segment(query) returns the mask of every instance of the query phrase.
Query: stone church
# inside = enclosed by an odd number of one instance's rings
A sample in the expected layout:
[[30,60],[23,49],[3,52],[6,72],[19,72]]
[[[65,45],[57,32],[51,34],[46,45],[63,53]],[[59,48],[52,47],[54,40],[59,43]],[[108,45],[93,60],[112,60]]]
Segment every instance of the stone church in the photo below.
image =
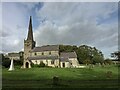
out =
[[40,65],[38,64],[43,63],[47,66],[54,67],[67,68],[72,67],[76,67],[80,64],[79,63],[77,59],[77,56],[75,52],[60,52],[59,49],[59,45],[47,45],[39,47],[35,47],[36,42],[34,41],[33,36],[32,23],[32,19],[30,15],[29,27],[28,30],[28,35],[26,40],[24,40],[24,59],[22,68],[31,68],[31,64],[36,64]]

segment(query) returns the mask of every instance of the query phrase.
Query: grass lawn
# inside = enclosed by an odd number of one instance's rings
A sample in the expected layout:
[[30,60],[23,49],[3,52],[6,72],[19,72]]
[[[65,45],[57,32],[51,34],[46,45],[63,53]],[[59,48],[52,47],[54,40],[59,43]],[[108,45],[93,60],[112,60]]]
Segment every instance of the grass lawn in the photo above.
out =
[[[3,89],[6,88],[57,88],[55,87],[59,88],[63,87],[64,88],[87,88],[118,88],[118,67],[113,65],[107,65],[109,66],[101,67],[95,66],[95,67],[91,69],[87,68],[53,68],[39,68],[23,69],[19,69],[17,66],[14,71],[8,71],[8,69],[2,69],[2,83]],[[53,76],[58,76],[59,78],[59,79],[56,86],[55,84],[54,86],[53,81]],[[106,74],[107,72],[111,72],[110,73]]]

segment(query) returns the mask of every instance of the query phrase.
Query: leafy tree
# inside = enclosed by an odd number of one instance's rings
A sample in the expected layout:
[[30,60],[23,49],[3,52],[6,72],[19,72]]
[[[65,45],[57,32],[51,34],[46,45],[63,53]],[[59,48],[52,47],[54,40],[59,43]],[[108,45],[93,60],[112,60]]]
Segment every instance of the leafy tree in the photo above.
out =
[[85,62],[84,61],[84,60],[88,59],[92,62],[91,63],[95,64],[96,63],[102,63],[104,59],[102,52],[95,48],[96,47],[91,47],[86,45],[82,45],[81,47],[80,45],[77,51],[78,59],[80,62],[81,63]]
[[75,46],[65,45],[60,45],[60,52],[68,52],[75,51],[78,57],[77,57],[79,61],[79,63],[84,63],[88,64],[89,61],[89,65],[91,63],[95,64],[96,63],[102,63],[104,59],[104,57],[101,51],[100,51],[94,47],[91,47],[86,45],[82,45],[78,47],[74,45]]
[[10,64],[10,59],[8,58],[4,58],[6,59],[2,60],[2,66],[6,67],[4,68],[9,68]]

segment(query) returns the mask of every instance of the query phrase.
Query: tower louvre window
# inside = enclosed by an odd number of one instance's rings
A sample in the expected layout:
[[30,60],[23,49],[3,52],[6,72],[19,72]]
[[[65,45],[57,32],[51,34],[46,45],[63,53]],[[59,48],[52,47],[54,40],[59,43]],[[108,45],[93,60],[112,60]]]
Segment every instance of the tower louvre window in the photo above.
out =
[[44,55],[44,52],[42,52],[42,55]]
[[49,55],[51,55],[51,52],[49,52]]
[[36,51],[34,54],[35,55],[37,55]]

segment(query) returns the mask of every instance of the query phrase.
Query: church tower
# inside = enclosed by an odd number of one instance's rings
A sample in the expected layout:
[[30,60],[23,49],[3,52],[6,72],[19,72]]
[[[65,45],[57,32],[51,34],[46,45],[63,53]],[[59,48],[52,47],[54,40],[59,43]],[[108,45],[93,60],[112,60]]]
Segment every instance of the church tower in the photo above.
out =
[[28,59],[29,55],[30,57],[30,52],[35,46],[35,40],[34,42],[33,37],[32,24],[32,17],[30,16],[29,26],[28,31],[28,35],[26,40],[24,40],[24,55],[23,68],[31,68],[31,64],[29,60]]

